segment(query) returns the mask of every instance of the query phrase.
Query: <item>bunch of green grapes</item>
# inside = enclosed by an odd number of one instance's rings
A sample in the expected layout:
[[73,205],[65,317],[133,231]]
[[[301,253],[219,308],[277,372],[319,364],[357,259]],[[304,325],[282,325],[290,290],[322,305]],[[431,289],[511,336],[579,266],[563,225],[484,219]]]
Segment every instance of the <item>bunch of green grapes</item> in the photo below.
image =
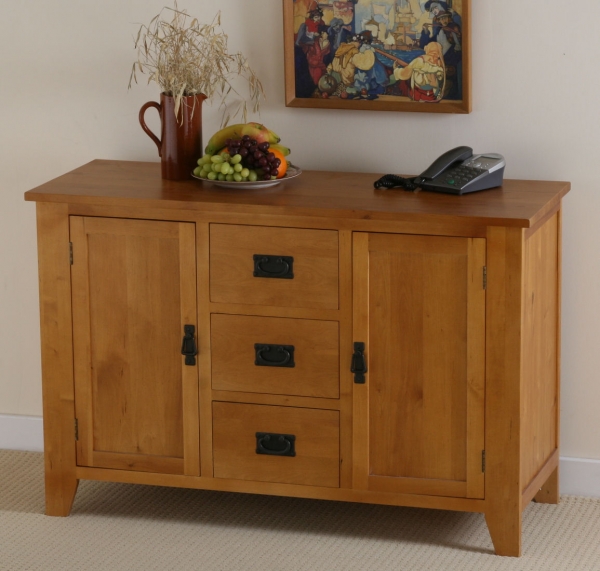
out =
[[259,176],[256,170],[246,168],[241,163],[243,158],[239,153],[232,156],[228,153],[224,153],[212,155],[205,155],[198,160],[198,166],[194,169],[193,174],[198,177],[204,179],[222,181],[233,181],[238,182],[249,181],[253,182],[258,180]]

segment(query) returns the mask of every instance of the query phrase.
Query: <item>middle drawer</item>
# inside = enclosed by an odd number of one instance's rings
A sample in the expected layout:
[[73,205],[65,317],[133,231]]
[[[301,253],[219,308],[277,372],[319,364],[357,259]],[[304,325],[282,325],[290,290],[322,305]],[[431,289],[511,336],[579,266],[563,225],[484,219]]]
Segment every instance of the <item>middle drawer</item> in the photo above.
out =
[[299,319],[213,314],[211,320],[212,388],[218,390],[330,398],[339,398],[339,322]]

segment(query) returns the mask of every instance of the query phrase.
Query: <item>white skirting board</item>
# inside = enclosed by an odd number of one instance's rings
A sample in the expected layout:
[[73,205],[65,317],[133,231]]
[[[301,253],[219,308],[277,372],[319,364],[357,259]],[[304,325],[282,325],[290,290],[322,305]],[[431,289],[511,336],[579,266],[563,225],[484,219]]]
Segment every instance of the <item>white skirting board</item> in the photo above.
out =
[[564,494],[593,497],[600,497],[600,460],[566,457],[561,457],[559,477],[560,481],[560,492]]
[[0,449],[32,451],[43,451],[43,424],[42,417],[28,416],[8,415],[0,414]]
[[[593,497],[600,497],[600,460],[565,457],[561,457],[560,472],[560,490],[562,494]],[[31,451],[43,451],[43,425],[41,417],[10,415],[0,415],[0,449],[5,449]]]

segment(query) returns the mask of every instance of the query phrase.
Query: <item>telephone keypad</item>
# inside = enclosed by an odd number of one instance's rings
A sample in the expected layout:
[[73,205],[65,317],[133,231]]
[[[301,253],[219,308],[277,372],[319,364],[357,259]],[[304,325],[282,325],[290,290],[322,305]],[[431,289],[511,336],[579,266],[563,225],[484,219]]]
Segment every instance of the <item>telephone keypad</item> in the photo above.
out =
[[463,166],[460,166],[447,172],[446,175],[445,182],[450,185],[462,187],[486,171],[485,169],[467,167]]

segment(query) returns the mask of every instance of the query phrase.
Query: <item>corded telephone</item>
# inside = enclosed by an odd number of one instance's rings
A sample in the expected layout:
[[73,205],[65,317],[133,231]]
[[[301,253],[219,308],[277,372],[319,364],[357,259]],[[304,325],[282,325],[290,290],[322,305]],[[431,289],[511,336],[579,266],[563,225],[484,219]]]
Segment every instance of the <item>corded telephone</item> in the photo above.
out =
[[501,154],[492,153],[473,155],[473,149],[464,145],[448,151],[435,160],[428,169],[416,177],[408,179],[394,175],[386,175],[374,183],[375,189],[400,187],[410,190],[414,190],[418,187],[430,191],[460,195],[473,192],[501,186],[506,162]]

